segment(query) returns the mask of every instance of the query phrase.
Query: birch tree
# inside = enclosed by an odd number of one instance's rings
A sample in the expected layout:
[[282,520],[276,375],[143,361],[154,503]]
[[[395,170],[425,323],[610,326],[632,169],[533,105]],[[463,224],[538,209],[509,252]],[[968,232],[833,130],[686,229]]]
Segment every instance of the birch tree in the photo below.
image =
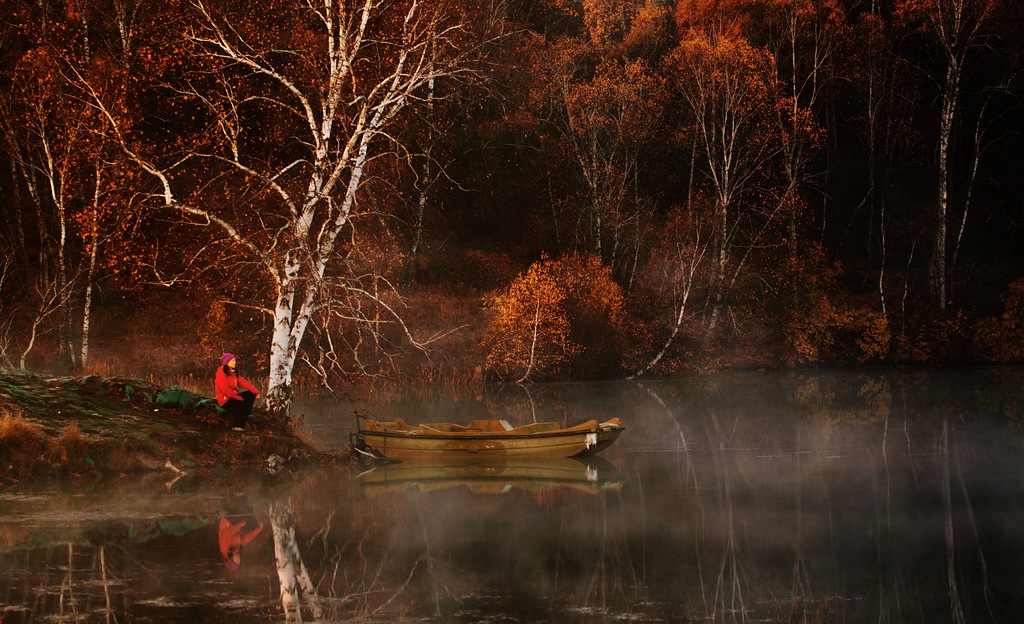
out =
[[844,16],[840,7],[830,0],[768,0],[765,4],[768,47],[776,61],[781,96],[779,105],[775,108],[784,166],[784,184],[779,200],[788,214],[788,241],[790,266],[796,267],[800,234],[801,209],[806,203],[806,196],[814,173],[810,167],[821,132],[813,117],[824,87],[831,77],[829,70]]
[[642,160],[643,148],[652,138],[661,115],[662,90],[643,62],[631,62],[622,66],[613,61],[605,61],[590,81],[578,83],[564,80],[560,103],[564,108],[564,125],[560,130],[570,155],[585,182],[586,200],[581,221],[586,224],[581,233],[589,249],[617,272],[629,258],[632,245],[637,244],[638,234],[650,219],[651,202],[639,201],[634,185]]
[[956,120],[959,114],[968,65],[972,55],[984,43],[989,20],[996,2],[992,0],[901,0],[897,7],[906,20],[922,22],[934,36],[940,51],[942,75],[935,78],[940,90],[939,130],[936,153],[937,167],[933,256],[930,271],[936,306],[941,311],[945,310],[949,302],[950,285],[948,224],[951,198],[951,167],[954,161]]
[[3,107],[9,113],[3,124],[9,158],[19,186],[33,206],[40,249],[38,260],[38,293],[48,293],[40,302],[40,309],[48,311],[32,325],[32,338],[42,327],[42,319],[52,315],[58,319],[56,330],[62,369],[79,364],[73,342],[71,302],[81,274],[75,242],[74,222],[83,174],[89,168],[88,157],[96,148],[91,117],[87,108],[68,95],[68,86],[59,72],[54,70],[54,57],[43,45],[24,54],[15,75],[14,87]]
[[687,306],[691,298],[699,289],[709,289],[709,280],[704,261],[708,255],[709,245],[703,222],[712,211],[702,210],[704,201],[695,201],[691,198],[685,206],[674,208],[667,217],[666,223],[661,229],[661,239],[651,255],[651,268],[644,272],[657,299],[669,300],[671,312],[668,334],[655,353],[640,367],[631,374],[630,378],[642,377],[664,360],[680,336],[680,331],[693,315],[692,309]]
[[124,118],[85,81],[82,86],[109,121],[109,131],[127,156],[154,181],[153,208],[173,211],[183,222],[219,235],[220,259],[254,268],[248,276],[266,291],[271,338],[265,407],[276,417],[287,418],[291,403],[293,375],[307,331],[325,306],[344,310],[340,316],[358,322],[383,310],[413,343],[422,346],[404,326],[393,301],[386,298],[391,286],[375,271],[362,272],[351,259],[368,242],[360,237],[359,222],[386,207],[360,204],[361,191],[375,158],[402,147],[389,132],[404,109],[422,103],[429,83],[463,73],[468,52],[460,48],[461,20],[443,0],[280,0],[261,6],[205,0],[191,0],[184,8],[188,23],[178,58],[165,61],[163,83],[152,90],[164,103],[162,114],[176,127],[167,140],[177,149],[143,143]]
[[550,112],[545,124],[557,138],[559,150],[581,181],[583,194],[567,219],[572,223],[575,248],[595,254],[620,276],[638,242],[639,234],[650,219],[651,202],[644,200],[636,184],[643,162],[643,151],[658,127],[663,88],[642,61],[600,60],[597,69],[587,69],[593,60],[587,47],[568,39],[546,50],[539,64],[544,68],[536,97]]
[[[755,48],[743,39],[694,32],[687,36],[670,56],[668,70],[673,73],[675,90],[690,115],[703,163],[709,189],[715,204],[713,253],[717,271],[708,329],[713,330],[727,290],[742,268],[742,259],[729,264],[743,223],[741,208],[772,160],[780,151],[776,128],[770,119],[777,102],[773,58],[769,53]],[[747,233],[755,239],[758,225]]]
[[542,378],[557,378],[569,365],[581,348],[570,339],[571,324],[566,307],[567,294],[552,273],[553,260],[543,259],[512,283],[506,292],[495,301],[496,314],[489,327],[485,340],[488,349],[487,368],[501,380],[514,380],[518,384]]
[[[528,117],[535,121],[542,137],[551,137],[552,161],[566,165],[564,178],[553,183],[569,182],[552,203],[565,206],[564,216],[553,206],[556,234],[569,238],[568,251],[594,254],[611,267],[620,281],[627,284],[635,277],[637,258],[653,216],[654,202],[642,181],[648,170],[650,148],[658,143],[665,95],[664,84],[645,60],[630,57],[630,51],[644,52],[659,46],[657,26],[666,20],[665,8],[648,6],[638,0],[587,0],[574,12],[572,35],[558,38],[551,42],[537,38],[537,54],[531,59],[536,77],[531,86]],[[550,168],[551,178],[558,178],[557,169]]]

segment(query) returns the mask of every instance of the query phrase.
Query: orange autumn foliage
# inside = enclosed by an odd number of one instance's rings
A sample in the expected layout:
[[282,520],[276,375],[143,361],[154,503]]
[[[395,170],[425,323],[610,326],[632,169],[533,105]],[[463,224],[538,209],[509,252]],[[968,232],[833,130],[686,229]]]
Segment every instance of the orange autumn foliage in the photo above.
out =
[[576,377],[594,377],[620,371],[625,353],[626,333],[631,326],[625,308],[625,298],[621,289],[611,276],[611,271],[592,255],[573,254],[557,260],[544,258],[533,264],[527,272],[515,280],[495,302],[496,312],[486,332],[487,366],[491,374],[504,381],[525,381],[563,379],[571,374]]
[[978,358],[987,361],[1007,363],[1024,361],[1024,279],[1019,279],[1010,284],[1008,290],[1003,296],[1004,312],[997,317],[985,319],[979,322],[974,338],[974,347]]
[[580,348],[569,340],[570,324],[565,305],[566,293],[551,274],[551,260],[543,260],[532,265],[528,271],[515,280],[504,294],[495,301],[496,314],[489,326],[484,341],[488,347],[487,369],[502,380],[522,382],[545,377],[558,377]]
[[799,362],[810,363],[829,360],[836,361],[849,356],[861,363],[886,357],[889,351],[891,338],[887,318],[878,311],[838,300],[834,295],[841,270],[837,264],[829,264],[822,249],[815,247],[808,251],[805,262],[795,268],[797,289],[795,306],[785,327],[786,336]]

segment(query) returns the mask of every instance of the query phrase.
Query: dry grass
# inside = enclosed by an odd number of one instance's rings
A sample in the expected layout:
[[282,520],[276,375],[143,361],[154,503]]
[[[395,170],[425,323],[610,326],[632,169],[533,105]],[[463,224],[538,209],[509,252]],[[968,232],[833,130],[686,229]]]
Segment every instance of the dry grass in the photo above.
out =
[[122,445],[115,445],[107,451],[105,461],[106,465],[109,469],[118,471],[124,473],[138,469],[140,463],[137,457],[131,453]]
[[[84,466],[83,461],[92,454],[101,454],[105,456],[118,449],[100,441],[91,439],[83,433],[77,421],[73,420],[55,437],[47,436],[41,426],[9,408],[0,408],[0,473],[12,478],[21,477],[35,472],[41,459],[50,469],[56,468]],[[117,468],[124,469],[134,465],[133,457],[122,451],[117,458]]]
[[63,429],[58,437],[52,440],[50,451],[50,456],[53,463],[64,466],[80,458],[87,456],[88,440],[84,437],[76,419],[72,421]]
[[47,451],[47,445],[45,433],[39,425],[25,418],[21,414],[6,407],[0,407],[0,466],[0,474],[10,477],[21,475],[31,471],[30,467],[34,465],[36,459]]
[[0,407],[0,446],[10,446],[21,445],[30,441],[37,441],[41,442],[44,438],[44,433],[39,425],[24,418],[20,413],[8,407]]

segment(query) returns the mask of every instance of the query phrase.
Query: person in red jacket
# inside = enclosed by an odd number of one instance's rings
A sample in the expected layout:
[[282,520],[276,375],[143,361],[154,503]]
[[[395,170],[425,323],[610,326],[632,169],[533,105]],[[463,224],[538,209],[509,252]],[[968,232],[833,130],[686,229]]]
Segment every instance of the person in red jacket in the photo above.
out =
[[260,392],[248,381],[236,372],[236,357],[230,353],[224,353],[221,358],[221,366],[217,369],[215,382],[216,396],[217,403],[228,413],[230,426],[233,430],[242,431],[251,413],[255,400],[260,396]]
[[263,530],[263,522],[259,523],[255,529],[243,534],[245,528],[247,524],[244,520],[236,523],[232,522],[226,517],[221,516],[219,527],[219,549],[229,570],[236,570],[240,564],[240,554],[242,547],[254,539]]

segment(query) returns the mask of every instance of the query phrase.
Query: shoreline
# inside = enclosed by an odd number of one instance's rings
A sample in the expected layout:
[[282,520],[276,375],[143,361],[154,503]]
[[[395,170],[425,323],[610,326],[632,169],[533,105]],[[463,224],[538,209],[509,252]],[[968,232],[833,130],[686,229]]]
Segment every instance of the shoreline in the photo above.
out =
[[90,376],[55,376],[22,371],[0,371],[0,488],[32,478],[125,476],[163,471],[174,477],[228,467],[262,467],[273,473],[288,465],[304,463],[338,463],[346,461],[345,454],[320,452],[301,435],[272,424],[257,408],[243,432],[232,431],[209,397],[195,394],[176,386],[165,388],[139,378]]

